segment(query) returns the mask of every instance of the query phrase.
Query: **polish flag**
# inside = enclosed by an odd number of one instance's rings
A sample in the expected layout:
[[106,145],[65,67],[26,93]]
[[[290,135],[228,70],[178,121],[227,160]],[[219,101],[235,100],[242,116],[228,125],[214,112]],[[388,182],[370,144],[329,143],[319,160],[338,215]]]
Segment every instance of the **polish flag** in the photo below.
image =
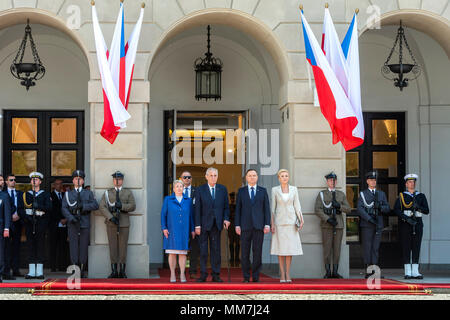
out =
[[[345,52],[343,51],[344,45],[341,44],[328,8],[325,9],[322,39],[322,49],[341,86],[350,102],[354,113],[358,121],[357,125],[352,132],[353,140],[345,143],[352,149],[360,145],[364,142],[364,127],[361,106],[359,67],[358,39],[356,19],[356,14],[344,40],[346,44]],[[351,56],[347,55],[351,52]]]
[[344,147],[346,151],[355,148],[357,145],[352,133],[358,122],[357,118],[354,112],[351,104],[345,92],[328,61],[323,51],[304,16],[302,10],[301,15],[306,54],[306,58],[312,66],[321,112],[327,120],[331,129],[333,137],[333,145],[340,141]]
[[131,117],[127,111],[137,48],[143,17],[144,9],[142,8],[138,22],[135,26],[129,43],[125,43],[124,22],[124,11],[122,2],[120,9],[115,28],[110,51],[107,48],[100,27],[95,6],[92,6],[93,25],[96,45],[97,55],[102,82],[104,103],[104,122],[102,127],[101,134],[106,140],[113,144],[120,130],[126,127],[126,121]]
[[341,45],[347,62],[348,78],[348,88],[347,95],[350,101],[354,111],[358,119],[358,123],[353,132],[353,136],[362,140],[361,145],[363,142],[365,133],[362,109],[361,98],[360,75],[360,68],[358,36],[357,23],[357,14],[355,13],[346,35]]

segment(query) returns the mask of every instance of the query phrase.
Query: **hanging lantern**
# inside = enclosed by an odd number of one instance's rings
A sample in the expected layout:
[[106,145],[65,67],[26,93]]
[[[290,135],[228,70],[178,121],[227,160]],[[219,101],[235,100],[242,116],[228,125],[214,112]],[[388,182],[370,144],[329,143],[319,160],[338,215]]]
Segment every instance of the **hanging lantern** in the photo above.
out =
[[[25,34],[15,58],[11,66],[10,65],[10,70],[13,76],[21,81],[21,85],[25,86],[28,91],[31,86],[35,86],[35,81],[41,79],[45,74],[45,68],[42,63],[38,54],[31,32],[31,28],[29,24],[29,19],[27,19],[27,25],[25,29]],[[24,63],[23,60],[25,52],[27,41],[29,37],[30,41],[30,45],[34,61],[35,62],[29,63]]]
[[[394,81],[394,86],[399,87],[400,91],[402,91],[404,87],[408,87],[408,81],[414,80],[420,75],[421,71],[420,67],[417,63],[414,57],[406,39],[403,27],[402,28],[402,23],[400,20],[400,26],[398,29],[397,36],[395,40],[394,44],[388,57],[382,68],[382,74],[385,78],[389,80]],[[411,58],[414,63],[403,63],[403,44],[405,45]],[[395,64],[389,64],[390,61],[397,45],[398,43],[399,49],[399,62]],[[408,78],[404,76],[409,73],[412,72],[412,77]]]
[[222,61],[218,58],[213,57],[213,55],[210,51],[210,25],[208,25],[207,30],[207,51],[205,54],[206,58],[197,58],[194,63],[196,75],[195,98],[198,100],[204,99],[207,101],[208,99],[221,100],[221,83]]

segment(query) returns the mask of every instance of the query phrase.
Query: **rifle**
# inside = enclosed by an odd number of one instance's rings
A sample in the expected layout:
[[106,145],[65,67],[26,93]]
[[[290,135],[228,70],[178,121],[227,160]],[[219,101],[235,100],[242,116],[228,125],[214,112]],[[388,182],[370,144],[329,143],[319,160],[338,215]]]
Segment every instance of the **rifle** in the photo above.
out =
[[412,219],[415,223],[412,225],[413,229],[413,235],[417,234],[416,233],[416,227],[417,221],[415,215],[416,211],[415,194],[414,192],[413,195],[412,208],[411,212],[412,210],[412,215],[411,217]]
[[[332,217],[336,222],[336,213],[337,209],[332,204],[331,214],[332,212]],[[332,194],[332,202],[333,204],[336,200],[336,191],[333,191]],[[333,233],[335,236],[336,232],[336,225],[333,225]],[[334,186],[335,188],[335,181],[333,178]]]
[[[378,221],[378,217],[380,213],[379,210],[380,210],[379,205],[378,194],[380,194],[376,191],[375,190],[375,195],[373,211],[373,215],[376,222],[376,234],[379,234],[380,229],[379,226]],[[375,207],[375,203],[377,204],[376,209]]]
[[36,232],[36,222],[37,224],[36,217],[36,206],[35,208],[36,195],[35,188],[33,188],[33,193],[32,210],[32,216],[33,222],[32,220],[33,226],[33,230],[32,232],[34,236]]
[[[117,222],[117,235],[119,238],[120,230],[120,209],[116,206],[115,205],[114,210],[116,214]],[[116,199],[115,203],[119,202],[120,204],[121,202],[119,196],[119,190],[116,190]]]

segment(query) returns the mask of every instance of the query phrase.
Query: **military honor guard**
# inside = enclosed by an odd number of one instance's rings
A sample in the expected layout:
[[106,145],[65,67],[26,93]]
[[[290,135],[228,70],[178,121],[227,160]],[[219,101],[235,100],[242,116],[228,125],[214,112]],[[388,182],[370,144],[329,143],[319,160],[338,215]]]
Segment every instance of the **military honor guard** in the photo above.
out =
[[399,218],[398,225],[403,258],[405,275],[404,276],[405,279],[423,279],[423,276],[419,272],[419,259],[423,230],[422,214],[429,215],[429,209],[427,200],[424,194],[416,191],[416,182],[419,176],[415,174],[409,174],[404,177],[406,190],[400,194],[394,206],[394,211]]
[[[320,192],[317,197],[315,203],[315,214],[321,219],[321,223],[323,247],[323,253],[326,273],[324,278],[343,278],[338,272],[342,240],[345,226],[345,214],[351,213],[351,208],[347,200],[346,196],[343,191],[336,190],[337,176],[333,171],[325,176],[328,188]],[[331,264],[333,264],[333,269],[331,272]]]
[[377,171],[372,171],[366,174],[366,182],[369,188],[360,192],[357,205],[357,211],[360,218],[360,223],[362,243],[363,253],[363,258],[365,266],[365,278],[376,272],[368,273],[368,266],[378,266],[379,254],[379,250],[383,225],[383,213],[385,214],[390,212],[390,207],[384,192],[376,188],[377,184]]
[[84,172],[80,170],[75,170],[72,175],[72,181],[75,189],[65,192],[62,205],[62,214],[67,220],[68,225],[69,247],[71,261],[72,265],[77,265],[80,269],[82,278],[86,277],[85,273],[88,255],[88,251],[90,228],[90,212],[99,209],[98,204],[92,192],[83,188],[85,176]]
[[43,269],[43,265],[45,258],[45,234],[48,224],[50,213],[52,209],[52,205],[50,193],[41,189],[40,186],[44,177],[40,172],[32,172],[29,176],[31,179],[31,190],[23,194],[23,199],[25,210],[25,215],[23,219],[25,223],[27,242],[29,250],[28,261],[29,259],[29,272],[25,276],[26,279],[44,279]]
[[[112,271],[108,278],[127,278],[125,271],[126,267],[127,249],[130,224],[129,213],[136,209],[136,201],[130,189],[123,188],[124,174],[119,171],[112,173],[114,187],[106,191],[102,197],[100,204],[100,211],[105,216],[105,220],[109,245],[111,266]],[[117,268],[119,264],[120,270]]]

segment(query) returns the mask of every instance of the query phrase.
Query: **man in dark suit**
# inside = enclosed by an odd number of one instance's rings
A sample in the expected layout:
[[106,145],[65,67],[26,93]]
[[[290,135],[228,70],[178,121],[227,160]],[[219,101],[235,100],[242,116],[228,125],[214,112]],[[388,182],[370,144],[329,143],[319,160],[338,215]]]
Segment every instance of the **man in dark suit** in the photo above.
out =
[[230,224],[229,217],[229,201],[227,188],[223,185],[217,184],[218,174],[218,170],[214,168],[208,168],[205,175],[207,183],[197,188],[195,196],[195,233],[199,236],[200,256],[200,263],[201,275],[197,282],[205,282],[207,277],[207,271],[206,267],[208,256],[208,242],[210,246],[210,259],[212,270],[212,282],[224,282],[220,279],[221,255],[221,242],[220,236],[224,225],[227,230]]
[[241,263],[243,272],[244,282],[250,282],[250,250],[252,247],[253,260],[251,268],[253,282],[259,282],[259,275],[262,265],[262,250],[264,235],[270,232],[270,206],[268,196],[266,189],[257,185],[258,176],[256,170],[250,168],[246,173],[246,178],[248,185],[243,187],[238,190],[236,205],[235,222],[236,233],[240,235],[241,243]]
[[[11,201],[11,215],[12,213],[10,235],[9,239],[5,239],[5,264],[3,274],[3,279],[8,280],[15,280],[15,277],[23,277],[19,270],[20,264],[20,250],[23,221],[22,217],[25,215],[25,211],[23,199],[23,192],[15,189],[16,181],[14,174],[8,174],[6,181],[7,189],[5,190],[10,197]],[[12,276],[10,270],[12,269]]]
[[[199,236],[196,234],[193,240],[190,236],[189,241],[190,252],[189,255],[189,274],[191,279],[195,279],[197,274],[198,265],[200,253],[199,240]],[[188,198],[195,199],[195,195],[196,189],[192,184],[192,174],[188,171],[183,171],[179,180],[183,181],[184,188],[183,191],[183,195]],[[193,202],[194,208],[194,214],[195,212],[195,202]]]
[[54,181],[54,189],[51,193],[52,205],[52,210],[50,218],[49,227],[48,232],[49,230],[50,263],[51,271],[54,272],[58,270],[61,271],[66,271],[68,264],[68,248],[67,235],[68,237],[67,228],[67,220],[63,215],[61,210],[62,208],[62,203],[64,195],[63,182],[60,178]]
[[363,258],[366,270],[365,279],[375,272],[374,270],[370,273],[368,273],[368,266],[377,266],[379,258],[379,250],[383,225],[383,218],[382,214],[390,213],[390,207],[385,194],[382,190],[376,189],[377,183],[377,172],[373,171],[366,174],[368,189],[360,192],[360,194],[357,205],[357,212],[360,217],[361,239],[363,251]]
[[2,275],[4,267],[4,241],[8,241],[8,239],[4,239],[9,237],[9,230],[11,222],[11,202],[7,194],[8,193],[3,192],[4,180],[3,176],[0,176],[0,230],[2,233],[0,236],[0,284],[2,281]]

